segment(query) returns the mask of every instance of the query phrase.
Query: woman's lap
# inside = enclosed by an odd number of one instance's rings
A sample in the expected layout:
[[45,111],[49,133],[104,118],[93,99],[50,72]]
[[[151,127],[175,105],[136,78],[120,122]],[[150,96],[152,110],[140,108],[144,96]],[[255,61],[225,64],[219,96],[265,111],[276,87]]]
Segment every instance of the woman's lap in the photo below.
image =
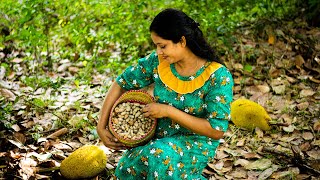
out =
[[204,179],[201,175],[202,171],[205,167],[210,157],[214,156],[216,147],[217,147],[218,143],[208,146],[201,141],[196,140],[198,136],[177,136],[173,137],[168,137],[154,140],[143,146],[136,147],[125,152],[118,165],[116,171],[117,178],[122,180],[137,179]]

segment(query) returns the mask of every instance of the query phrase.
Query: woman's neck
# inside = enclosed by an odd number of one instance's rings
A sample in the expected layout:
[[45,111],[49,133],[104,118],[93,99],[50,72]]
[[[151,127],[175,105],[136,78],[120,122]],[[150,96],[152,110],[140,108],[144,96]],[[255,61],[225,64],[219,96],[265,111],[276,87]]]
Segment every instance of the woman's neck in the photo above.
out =
[[205,62],[205,60],[201,58],[200,58],[192,53],[191,53],[187,55],[183,59],[175,63],[175,67],[178,73],[182,76],[190,76],[195,74],[202,66]]

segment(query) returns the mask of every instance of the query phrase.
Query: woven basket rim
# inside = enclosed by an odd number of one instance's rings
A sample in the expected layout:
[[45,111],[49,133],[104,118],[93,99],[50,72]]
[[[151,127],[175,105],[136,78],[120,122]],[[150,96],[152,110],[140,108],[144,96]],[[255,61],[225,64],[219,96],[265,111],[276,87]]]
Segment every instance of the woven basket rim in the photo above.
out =
[[119,103],[126,102],[130,102],[144,104],[149,104],[138,100],[131,99],[133,100],[128,100],[122,101],[122,98],[131,93],[141,93],[149,98],[150,98],[151,102],[155,102],[154,98],[146,91],[140,90],[130,90],[126,92],[119,97],[114,104],[110,112],[109,120],[108,125],[109,131],[121,142],[129,146],[133,147],[143,143],[144,142],[150,140],[154,134],[156,129],[157,121],[156,119],[153,119],[152,127],[149,130],[144,136],[138,139],[125,139],[118,135],[114,130],[112,124],[112,114],[115,108]]

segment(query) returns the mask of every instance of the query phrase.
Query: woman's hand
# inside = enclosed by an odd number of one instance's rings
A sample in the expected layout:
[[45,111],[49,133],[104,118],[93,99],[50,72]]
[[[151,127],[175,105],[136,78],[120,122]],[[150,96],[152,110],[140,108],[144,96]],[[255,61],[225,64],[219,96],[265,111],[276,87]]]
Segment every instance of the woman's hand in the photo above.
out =
[[110,132],[107,128],[109,116],[113,105],[116,101],[125,91],[115,82],[114,82],[109,89],[107,94],[104,100],[103,105],[101,109],[99,120],[97,126],[97,132],[101,140],[105,146],[116,150],[124,149],[128,149],[127,148],[124,144],[119,142]]
[[155,118],[160,118],[167,117],[168,115],[168,111],[171,106],[165,104],[155,103],[149,103],[151,104],[147,104],[143,109],[144,117]]
[[110,131],[104,128],[97,128],[97,132],[101,140],[105,146],[110,148],[116,150],[128,149],[128,147],[123,144],[124,143],[119,142],[119,140],[115,137],[112,135]]
[[184,127],[195,133],[209,137],[217,140],[223,137],[224,132],[214,129],[212,127],[208,120],[204,118],[200,118],[189,114],[174,107],[169,105],[157,103],[149,103],[151,104],[147,104],[143,109],[143,112],[145,117],[154,118],[161,118],[166,117],[170,119],[174,122],[177,123],[183,127]]

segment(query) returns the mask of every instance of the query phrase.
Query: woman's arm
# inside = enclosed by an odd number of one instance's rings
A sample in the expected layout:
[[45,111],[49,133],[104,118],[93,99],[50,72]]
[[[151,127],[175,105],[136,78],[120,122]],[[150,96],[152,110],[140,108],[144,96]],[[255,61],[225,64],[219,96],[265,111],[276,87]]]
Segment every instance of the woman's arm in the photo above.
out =
[[97,132],[104,145],[110,148],[118,150],[121,149],[125,149],[125,148],[124,144],[118,142],[118,140],[109,132],[107,127],[108,123],[109,116],[113,105],[116,101],[125,91],[125,90],[120,87],[116,82],[114,82],[109,89],[104,100],[100,113],[99,122],[98,120],[97,128]]
[[182,126],[198,134],[206,136],[217,140],[223,137],[224,132],[217,130],[213,128],[212,127],[207,119],[199,118],[186,113],[174,107],[168,105],[156,103],[152,103],[147,105],[144,109],[144,113],[145,117],[157,118],[161,118],[166,117],[172,120]]

